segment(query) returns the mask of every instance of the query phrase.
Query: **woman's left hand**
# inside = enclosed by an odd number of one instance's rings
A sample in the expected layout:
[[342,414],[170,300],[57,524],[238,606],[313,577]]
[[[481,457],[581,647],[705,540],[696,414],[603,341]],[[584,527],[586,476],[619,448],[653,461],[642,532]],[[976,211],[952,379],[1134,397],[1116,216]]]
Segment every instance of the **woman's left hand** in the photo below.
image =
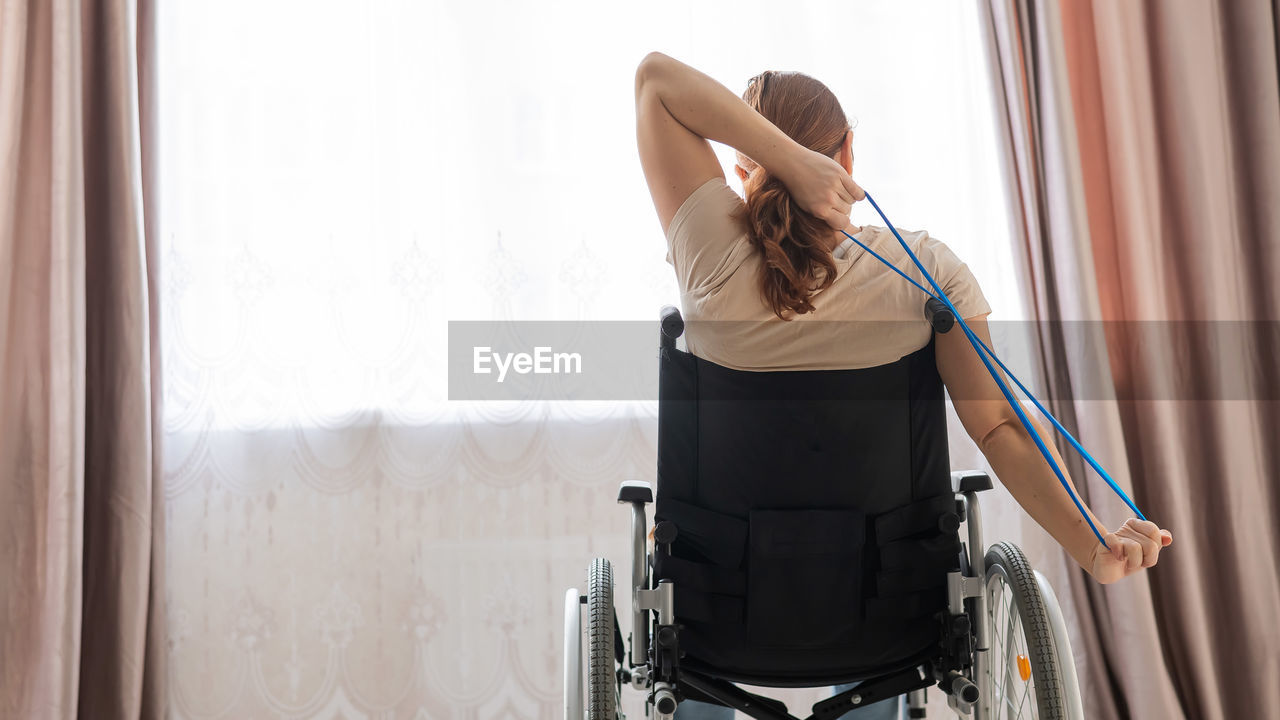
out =
[[1160,550],[1172,543],[1173,539],[1169,531],[1160,528],[1153,522],[1130,518],[1116,531],[1105,536],[1107,547],[1098,542],[1092,553],[1091,573],[1097,581],[1104,584],[1114,582],[1156,564]]
[[852,204],[865,198],[865,193],[852,179],[847,171],[835,160],[820,153],[797,145],[799,151],[793,155],[789,164],[776,174],[796,202],[801,208],[826,222],[838,231],[848,227]]

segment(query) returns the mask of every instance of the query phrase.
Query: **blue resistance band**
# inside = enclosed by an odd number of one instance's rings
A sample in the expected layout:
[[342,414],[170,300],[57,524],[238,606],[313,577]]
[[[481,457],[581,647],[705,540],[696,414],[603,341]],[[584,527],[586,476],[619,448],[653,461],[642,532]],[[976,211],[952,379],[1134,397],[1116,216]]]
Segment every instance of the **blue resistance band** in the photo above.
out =
[[1108,547],[1102,535],[1091,519],[1042,440],[1032,427],[1029,420],[1010,390],[992,365],[992,360],[1010,377],[1021,391],[1068,441],[1138,517],[1145,521],[1145,517],[1128,496],[1101,466],[1041,403],[968,326],[949,298],[924,267],[869,193],[863,193],[920,272],[932,287],[932,292],[908,276],[893,264],[845,231],[840,231],[874,257],[927,295],[941,301],[952,314],[1013,410],[1094,534],[1104,547]]

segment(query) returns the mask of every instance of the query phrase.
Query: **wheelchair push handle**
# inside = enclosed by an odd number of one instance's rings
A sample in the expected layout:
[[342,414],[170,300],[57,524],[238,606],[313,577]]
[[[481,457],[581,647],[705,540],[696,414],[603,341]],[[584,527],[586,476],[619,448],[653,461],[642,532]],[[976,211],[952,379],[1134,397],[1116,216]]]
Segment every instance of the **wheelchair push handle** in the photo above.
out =
[[935,332],[939,334],[944,334],[951,330],[955,323],[955,317],[949,308],[939,299],[931,296],[925,303],[925,316]]
[[684,332],[684,322],[678,308],[669,305],[663,307],[660,313],[660,344],[662,348],[671,349],[675,348],[675,342]]

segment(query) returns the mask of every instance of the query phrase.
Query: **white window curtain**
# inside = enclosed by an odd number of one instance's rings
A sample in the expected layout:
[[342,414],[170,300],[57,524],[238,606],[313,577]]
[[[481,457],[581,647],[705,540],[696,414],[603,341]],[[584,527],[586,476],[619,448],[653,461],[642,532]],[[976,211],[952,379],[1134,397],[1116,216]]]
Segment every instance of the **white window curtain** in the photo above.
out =
[[[159,5],[160,228],[164,270],[163,337],[171,703],[176,718],[261,717],[559,717],[561,600],[594,555],[627,561],[626,515],[612,501],[620,479],[653,479],[656,422],[653,403],[449,403],[444,359],[447,321],[497,319],[649,320],[679,296],[635,150],[633,72],[646,51],[662,50],[708,73],[739,94],[747,78],[767,68],[802,70],[828,83],[855,121],[855,175],[901,227],[929,229],[969,262],[999,319],[1022,319],[995,140],[990,92],[975,8],[968,2],[460,2],[316,0],[187,0]],[[734,187],[732,149],[716,145]],[[867,206],[857,208],[854,222],[880,223]]]

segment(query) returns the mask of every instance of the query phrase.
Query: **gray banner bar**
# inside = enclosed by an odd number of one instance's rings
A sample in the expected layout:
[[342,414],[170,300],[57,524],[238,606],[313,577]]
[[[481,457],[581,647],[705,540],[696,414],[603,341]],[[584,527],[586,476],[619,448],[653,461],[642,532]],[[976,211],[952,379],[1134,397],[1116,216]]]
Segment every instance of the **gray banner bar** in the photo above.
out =
[[[1036,349],[1037,338],[1068,358],[1072,375],[1055,379],[1055,389],[1077,400],[1146,401],[1280,400],[1280,323],[1269,321],[1135,322],[990,322],[994,348],[1005,365],[1044,402],[1049,400],[1038,376],[1043,367]],[[659,323],[655,321],[448,321],[448,396],[450,400],[652,401],[658,398]],[[898,334],[892,323],[820,321],[794,321],[787,337],[793,342],[866,343],[867,339]],[[758,329],[758,322],[702,321],[686,324],[686,335],[723,338],[746,337]],[[1107,367],[1108,358],[1143,369],[1138,373]],[[948,388],[953,398],[964,396],[965,388]],[[961,335],[958,325],[951,333]]]

